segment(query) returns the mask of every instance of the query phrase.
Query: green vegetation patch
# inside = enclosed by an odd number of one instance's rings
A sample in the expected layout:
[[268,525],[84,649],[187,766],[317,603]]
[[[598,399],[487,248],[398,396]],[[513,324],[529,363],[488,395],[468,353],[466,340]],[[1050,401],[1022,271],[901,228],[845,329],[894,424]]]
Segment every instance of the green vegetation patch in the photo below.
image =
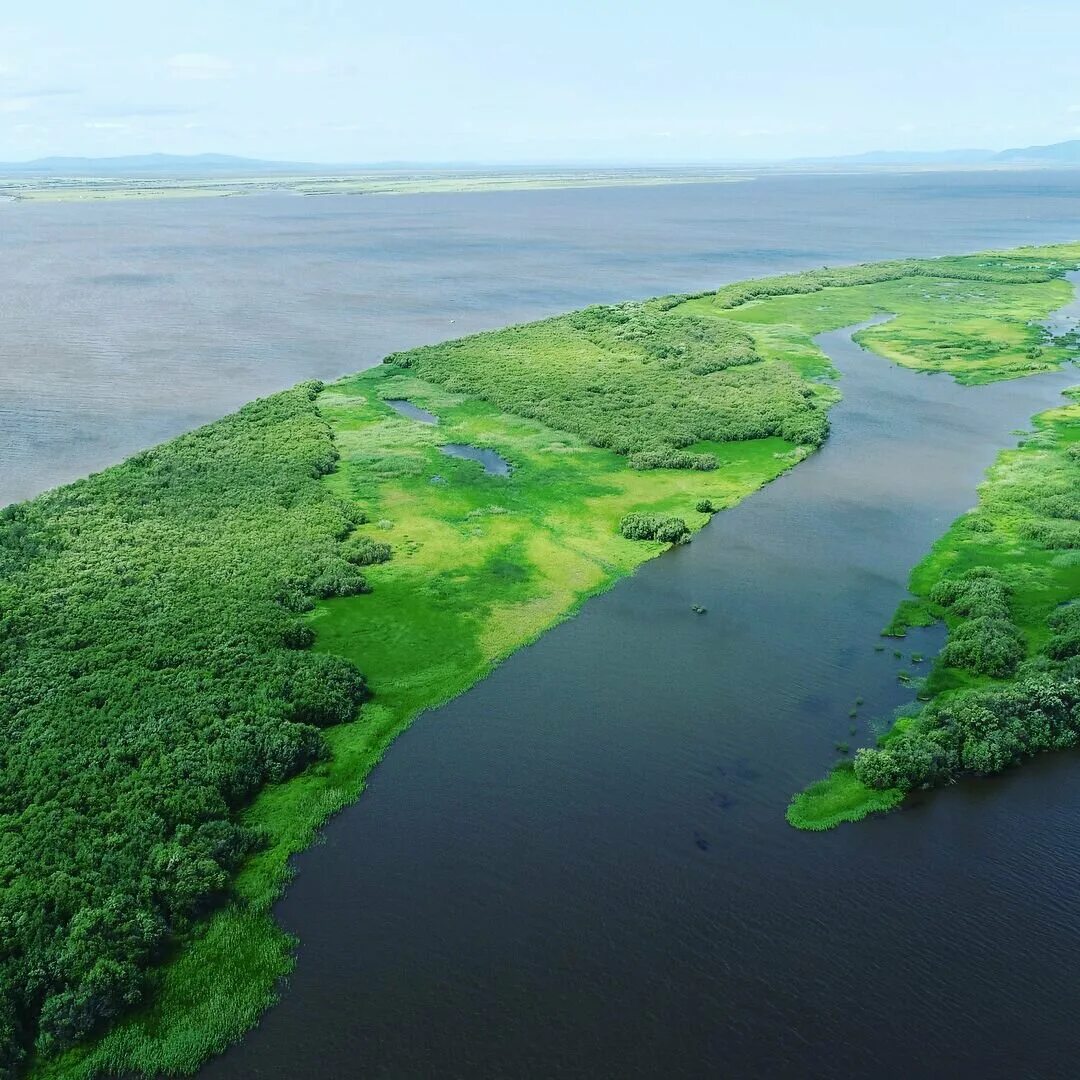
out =
[[843,760],[834,769],[831,774],[794,796],[786,811],[787,821],[796,828],[812,831],[824,831],[845,822],[857,821],[873,813],[891,810],[903,800],[904,792],[898,789],[879,789],[868,787],[856,776],[852,762]]
[[[764,362],[755,348],[753,335],[727,320],[663,310],[655,301],[589,308],[577,313],[391,355],[386,361],[455,392],[482,398],[506,412],[534,419],[577,435],[589,444],[636,456],[638,468],[666,467],[663,454],[705,440],[721,442],[776,437],[796,444],[819,445],[827,433],[827,406],[832,400],[785,362]],[[673,467],[688,467],[686,460],[675,460]]]
[[[37,1043],[36,1077],[89,1077],[101,1072],[185,1073],[241,1035],[274,998],[276,981],[290,968],[292,943],[268,915],[289,874],[288,857],[308,845],[327,816],[354,799],[391,740],[418,714],[464,691],[503,658],[670,544],[664,537],[631,541],[619,533],[626,515],[680,521],[679,541],[710,519],[695,506],[729,507],[797,462],[793,444],[775,439],[694,446],[717,466],[710,470],[634,470],[623,457],[566,433],[417,379],[401,367],[385,366],[320,391],[315,384],[257,403],[235,416],[83,482],[5,512],[6,626],[4,679],[25,696],[5,701],[9,763],[24,753],[26,785],[6,791],[30,825],[6,833],[10,942],[7,964],[13,1053]],[[80,1027],[45,1031],[35,968],[51,972],[61,1002],[81,1001]],[[514,463],[511,476],[490,476],[475,462],[445,457],[438,448],[450,442],[490,447]],[[402,418],[385,399],[408,398],[440,417],[435,427]],[[67,826],[52,806],[58,799],[102,815]],[[67,601],[100,595],[100,605],[83,604],[84,623],[66,619]],[[78,726],[66,724],[70,709],[88,687]],[[55,888],[58,865],[73,881],[69,893]],[[37,658],[29,629],[53,646]],[[55,782],[43,783],[34,766],[55,768]],[[55,756],[42,753],[44,733],[57,742]],[[26,906],[37,922],[14,918]],[[91,1036],[58,1056],[79,1035]]]
[[900,261],[768,278],[725,287],[716,293],[691,299],[673,309],[677,313],[720,316],[748,327],[762,356],[787,359],[809,374],[826,367],[810,337],[888,313],[896,318],[861,331],[856,340],[886,358],[915,370],[950,373],[960,382],[973,385],[1052,369],[1076,354],[1075,345],[1065,338],[1055,339],[1038,323],[1071,298],[1072,289],[1062,276],[1080,263],[1080,244],[956,258]]

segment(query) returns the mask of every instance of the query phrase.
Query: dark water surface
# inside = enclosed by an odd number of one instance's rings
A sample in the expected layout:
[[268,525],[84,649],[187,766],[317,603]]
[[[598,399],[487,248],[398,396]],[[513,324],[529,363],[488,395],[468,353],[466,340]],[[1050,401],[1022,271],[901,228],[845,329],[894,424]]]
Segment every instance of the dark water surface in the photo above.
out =
[[421,423],[431,425],[437,425],[439,421],[438,417],[405,399],[384,399],[386,404],[403,416]]
[[489,448],[476,447],[466,444],[444,444],[438,448],[445,455],[456,458],[473,461],[481,465],[486,474],[499,476],[509,476],[512,470],[510,463],[495,451]]
[[390,351],[604,301],[703,289],[748,276],[884,257],[946,253],[1080,237],[1080,173],[1074,171],[850,177],[773,176],[738,184],[380,197],[264,197],[133,202],[7,203],[0,205],[0,504],[67,481],[303,378],[336,376],[368,366]]
[[[1080,378],[1075,370],[975,389],[890,366],[839,332],[819,339],[844,373],[832,437],[821,452],[710,525],[690,544],[647,565],[449,705],[422,718],[391,750],[360,802],[329,825],[325,845],[304,854],[278,916],[302,938],[298,966],[282,1001],[246,1041],[204,1070],[205,1079],[321,1077],[1072,1077],[1080,1047],[1080,759],[1049,757],[1010,775],[921,797],[909,810],[825,834],[796,833],[782,816],[790,794],[828,769],[836,741],[869,742],[867,718],[887,715],[910,697],[895,674],[920,668],[872,647],[904,591],[908,571],[957,513],[973,504],[975,484],[1011,431]],[[902,649],[933,653],[940,631],[913,633]],[[866,699],[853,737],[847,713],[858,696]]]

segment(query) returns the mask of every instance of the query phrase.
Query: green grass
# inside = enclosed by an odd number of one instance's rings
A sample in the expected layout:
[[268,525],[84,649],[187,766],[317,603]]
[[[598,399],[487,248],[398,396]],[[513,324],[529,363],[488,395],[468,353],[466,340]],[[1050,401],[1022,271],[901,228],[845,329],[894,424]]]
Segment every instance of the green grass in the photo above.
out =
[[867,787],[855,777],[851,761],[841,761],[829,775],[794,796],[786,811],[787,820],[793,826],[802,830],[821,831],[833,828],[842,823],[858,821],[873,813],[891,810],[901,803],[905,793],[895,789],[882,791]]

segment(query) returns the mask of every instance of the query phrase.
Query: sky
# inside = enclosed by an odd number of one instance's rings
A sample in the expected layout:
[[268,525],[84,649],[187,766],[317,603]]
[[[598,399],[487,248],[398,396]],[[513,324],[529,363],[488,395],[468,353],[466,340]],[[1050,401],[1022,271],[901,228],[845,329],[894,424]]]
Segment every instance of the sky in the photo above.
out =
[[45,0],[0,6],[0,160],[16,161],[51,155],[214,152],[313,162],[666,163],[752,161],[889,149],[1001,148],[1080,138],[1080,1],[946,0],[885,3],[874,0],[681,0],[677,3],[592,0],[457,0],[212,0]]

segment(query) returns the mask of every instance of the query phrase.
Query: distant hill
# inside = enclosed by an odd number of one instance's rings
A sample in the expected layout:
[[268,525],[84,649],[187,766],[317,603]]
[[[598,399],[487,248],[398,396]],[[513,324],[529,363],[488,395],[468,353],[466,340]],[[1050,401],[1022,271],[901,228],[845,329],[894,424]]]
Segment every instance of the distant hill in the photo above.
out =
[[1053,144],[995,151],[983,149],[953,149],[938,151],[898,151],[878,150],[852,155],[798,159],[789,163],[795,165],[852,165],[856,166],[953,165],[1037,164],[1048,165],[1080,165],[1080,140],[1071,140]]
[[1080,140],[1070,140],[1053,144],[1005,150],[995,156],[994,160],[1002,162],[1056,164],[1066,165],[1080,164]]
[[60,176],[146,175],[151,176],[204,175],[212,173],[244,174],[298,170],[316,171],[327,167],[308,163],[272,161],[221,154],[208,153],[193,155],[154,154],[96,158],[88,157],[46,157],[24,162],[0,163],[0,175],[26,174]]
[[942,151],[899,151],[877,150],[851,155],[798,159],[791,164],[810,165],[818,164],[869,165],[921,165],[944,164],[979,164],[991,161],[996,156],[994,151],[978,149],[957,149]]

